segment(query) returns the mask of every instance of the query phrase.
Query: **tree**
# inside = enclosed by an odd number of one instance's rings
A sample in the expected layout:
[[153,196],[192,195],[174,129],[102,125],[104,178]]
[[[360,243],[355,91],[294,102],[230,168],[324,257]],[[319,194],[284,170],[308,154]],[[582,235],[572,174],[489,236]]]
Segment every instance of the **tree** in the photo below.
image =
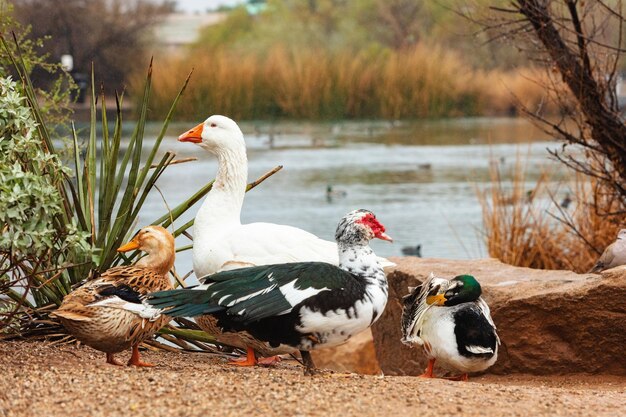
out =
[[[504,5],[492,4],[488,18],[475,18],[493,38],[510,42],[547,70],[547,81],[539,81],[546,89],[546,100],[552,100],[562,110],[559,118],[544,115],[541,107],[520,109],[533,121],[564,144],[558,149],[550,152],[552,156],[577,173],[577,210],[571,213],[559,208],[558,214],[553,214],[579,241],[598,255],[614,237],[614,232],[607,235],[606,230],[621,228],[626,218],[626,128],[620,112],[616,88],[619,74],[618,69],[624,53],[623,40],[625,17],[622,2],[563,0],[513,0]],[[583,249],[558,241],[562,255],[580,257]],[[524,231],[527,236],[536,235],[538,227],[533,228]],[[478,9],[470,7],[471,12]]]
[[428,32],[430,22],[428,10],[423,1],[409,0],[370,0],[363,3],[357,18],[360,24],[368,28],[371,35],[375,40],[386,46],[396,49],[406,48],[417,43],[424,34]]
[[11,60],[10,55],[17,56],[18,52],[16,45],[19,44],[19,54],[30,71],[45,75],[47,81],[45,85],[41,84],[36,85],[36,94],[42,98],[42,111],[48,120],[57,124],[61,124],[67,121],[68,115],[68,105],[70,101],[70,94],[74,87],[71,77],[63,70],[58,62],[54,63],[49,61],[48,55],[40,52],[46,40],[32,36],[29,26],[23,26],[16,22],[13,16],[13,6],[5,0],[0,0],[0,34],[7,39],[15,38],[17,43],[9,42],[7,45],[9,49],[0,48],[0,77],[17,76],[15,72],[11,70]]
[[[536,61],[544,65],[559,76],[547,87],[553,94],[551,98],[558,101],[563,112],[563,117],[557,121],[550,120],[541,114],[540,109],[522,109],[537,123],[564,142],[564,147],[552,154],[569,167],[601,181],[622,198],[626,198],[626,126],[621,118],[616,93],[619,60],[626,50],[622,47],[622,38],[625,20],[621,2],[615,2],[611,5],[604,1],[579,1],[515,0],[507,7],[494,7],[498,17],[485,22],[485,27],[490,29],[499,28],[499,37],[508,37],[534,48],[530,52]],[[563,94],[563,85],[567,93]]]
[[146,45],[148,29],[166,13],[172,10],[174,4],[165,1],[158,3],[142,0],[65,0],[61,2],[42,0],[15,0],[15,16],[21,23],[32,27],[32,36],[36,38],[49,37],[44,47],[54,62],[59,62],[62,55],[68,54],[73,56],[74,72],[89,73],[93,62],[100,79],[108,89],[118,89],[124,84],[128,75],[138,68],[144,68],[147,62]]

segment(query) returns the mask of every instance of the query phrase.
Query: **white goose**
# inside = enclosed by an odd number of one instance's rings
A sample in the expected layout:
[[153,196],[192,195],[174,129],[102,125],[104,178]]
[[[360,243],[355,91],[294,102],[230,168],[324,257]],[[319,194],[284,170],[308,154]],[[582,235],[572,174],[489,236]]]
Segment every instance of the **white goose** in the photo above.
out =
[[[324,240],[299,228],[271,223],[259,223],[242,224],[240,218],[247,182],[247,158],[244,137],[238,125],[227,116],[213,115],[197,126],[181,135],[177,140],[197,144],[217,157],[219,166],[214,184],[196,216],[193,232],[194,239],[193,250],[193,265],[196,276],[201,277],[218,272],[245,267],[273,264],[307,261],[319,261],[338,265],[339,261],[336,243]],[[382,266],[390,266],[394,264],[383,258],[379,258]]]

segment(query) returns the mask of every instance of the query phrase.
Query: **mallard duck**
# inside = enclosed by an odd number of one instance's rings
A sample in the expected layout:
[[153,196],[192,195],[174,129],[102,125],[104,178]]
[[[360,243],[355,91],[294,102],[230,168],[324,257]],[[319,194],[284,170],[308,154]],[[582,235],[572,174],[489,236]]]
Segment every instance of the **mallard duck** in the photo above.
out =
[[596,273],[622,265],[626,264],[626,229],[621,229],[618,233],[616,241],[610,244],[604,251],[594,266],[589,272],[592,273]]
[[149,226],[140,230],[130,242],[120,247],[117,251],[124,252],[139,249],[148,254],[132,266],[121,266],[110,268],[93,281],[89,281],[66,296],[61,305],[53,314],[73,336],[86,345],[106,353],[106,362],[115,365],[123,365],[115,360],[114,354],[132,347],[132,355],[127,365],[142,366],[154,366],[140,360],[138,345],[150,337],[170,320],[167,316],[159,315],[159,311],[146,304],[142,304],[141,297],[150,292],[173,289],[168,274],[174,263],[175,255],[174,237],[161,226]]
[[369,245],[369,241],[374,238],[391,240],[372,212],[364,210],[356,210],[349,213],[340,221],[336,233],[336,240],[338,245],[339,267],[324,262],[307,262],[287,263],[238,269],[219,273],[202,278],[202,285],[189,289],[158,292],[148,296],[147,301],[155,307],[165,309],[164,313],[175,317],[211,314],[225,332],[244,332],[275,349],[300,350],[305,366],[305,374],[312,374],[316,370],[308,351],[342,344],[356,334],[368,328],[381,316],[387,301],[387,281],[382,267]]
[[429,360],[427,368],[422,376],[432,378],[435,360],[447,368],[461,372],[461,375],[450,379],[468,380],[468,372],[483,371],[493,365],[497,359],[499,338],[487,304],[481,297],[481,286],[472,275],[460,275],[450,280],[437,278],[432,274],[421,286],[410,289],[410,293],[404,298],[402,320],[402,342],[410,346],[416,344],[422,346]]
[[[239,268],[292,262],[317,261],[338,265],[337,244],[324,240],[302,229],[285,225],[261,222],[242,224],[240,217],[247,184],[248,166],[244,136],[236,122],[225,116],[213,115],[200,124],[179,136],[178,141],[194,143],[216,156],[218,160],[218,169],[214,185],[196,215],[193,232],[193,268],[197,277]],[[276,361],[274,350],[262,349],[263,343],[258,343],[249,335],[242,334],[240,338],[233,334],[220,338],[220,328],[212,317],[195,317],[197,324],[206,332],[218,337],[218,341],[248,350],[245,361],[232,361],[233,365],[249,366],[257,363],[255,351],[262,356],[273,356],[257,361],[269,365]],[[395,265],[384,258],[379,258],[383,266]]]

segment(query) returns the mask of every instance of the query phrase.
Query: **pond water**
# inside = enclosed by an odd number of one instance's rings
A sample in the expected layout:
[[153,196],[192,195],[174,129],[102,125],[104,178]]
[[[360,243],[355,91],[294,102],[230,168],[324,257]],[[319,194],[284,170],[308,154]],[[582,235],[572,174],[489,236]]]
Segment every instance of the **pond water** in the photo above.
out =
[[[549,158],[547,149],[558,146],[547,135],[521,119],[480,118],[409,122],[265,123],[241,123],[248,147],[250,181],[278,165],[284,165],[283,169],[247,194],[242,213],[242,222],[264,221],[297,226],[332,241],[337,222],[345,213],[356,208],[366,208],[374,212],[394,239],[394,244],[376,240],[372,246],[377,254],[384,256],[402,256],[402,248],[421,245],[423,257],[462,258],[487,257],[482,231],[481,208],[477,198],[477,189],[489,186],[489,164],[499,164],[504,171],[514,166],[518,157],[522,157],[527,167],[527,179],[529,189],[544,169],[558,169],[558,164]],[[177,136],[195,124],[172,124],[161,150],[174,150],[179,158],[198,156],[198,161],[170,166],[159,180],[158,185],[169,207],[174,207],[215,176],[217,166],[215,158],[197,146],[176,141]],[[142,213],[140,223],[148,223],[164,213],[166,206],[159,193],[153,192]],[[191,252],[178,255],[176,266],[182,275],[191,269]],[[199,202],[185,217],[175,222],[178,227],[194,216],[199,207]],[[159,126],[150,124],[146,141],[153,140]],[[329,184],[340,196],[328,199],[326,193]],[[178,245],[188,244],[189,240],[181,236]]]

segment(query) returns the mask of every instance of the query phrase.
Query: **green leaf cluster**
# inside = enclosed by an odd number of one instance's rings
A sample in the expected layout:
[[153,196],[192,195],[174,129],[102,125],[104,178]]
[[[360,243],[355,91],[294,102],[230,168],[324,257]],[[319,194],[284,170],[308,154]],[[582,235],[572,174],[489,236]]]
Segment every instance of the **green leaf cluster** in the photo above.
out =
[[36,123],[33,118],[25,97],[21,95],[15,82],[9,77],[0,78],[0,224],[3,230],[0,240],[0,252],[9,256],[13,259],[28,259],[42,256],[50,250],[57,252],[71,246],[80,247],[84,253],[89,250],[86,233],[78,230],[75,224],[69,224],[64,233],[60,234],[55,222],[62,212],[63,201],[58,189],[63,179],[63,175],[71,172],[61,162],[57,155],[47,152],[42,147]]
[[[84,149],[79,146],[83,141],[73,128],[72,133],[74,169],[63,166],[30,78],[27,65],[18,45],[13,45],[14,55],[5,38],[0,36],[0,41],[22,83],[18,85],[6,77],[2,82],[0,120],[2,134],[0,138],[1,164],[0,227],[3,231],[0,248],[0,292],[13,300],[13,312],[21,311],[31,315],[51,305],[59,305],[76,284],[114,265],[131,262],[138,256],[137,252],[126,258],[115,251],[135,230],[137,217],[149,193],[174,157],[170,151],[159,156],[159,149],[177,103],[187,84],[188,78],[175,99],[156,139],[148,150],[143,144],[151,87],[152,71],[150,67],[138,108],[138,120],[131,136],[122,147],[122,126],[121,97],[116,97],[116,118],[109,123],[103,94],[97,109],[95,89],[91,93],[91,120]],[[210,190],[211,182],[188,199],[152,222],[167,227]],[[190,221],[173,232],[177,236],[193,225]],[[0,312],[0,326],[3,320]]]

